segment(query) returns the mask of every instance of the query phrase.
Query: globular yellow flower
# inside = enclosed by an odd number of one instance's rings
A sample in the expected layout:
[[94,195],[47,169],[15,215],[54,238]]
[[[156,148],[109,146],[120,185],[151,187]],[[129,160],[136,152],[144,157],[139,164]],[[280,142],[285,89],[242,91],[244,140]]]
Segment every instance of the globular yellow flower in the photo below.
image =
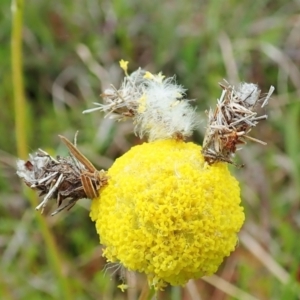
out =
[[96,223],[96,228],[100,237],[100,241],[105,247],[103,254],[111,262],[119,263],[130,270],[146,273],[150,285],[159,290],[168,284],[175,285],[184,285],[189,279],[198,278],[215,273],[223,260],[227,256],[235,249],[237,242],[237,233],[240,229],[244,221],[243,209],[240,205],[240,191],[238,181],[230,174],[226,163],[219,162],[210,166],[204,162],[200,146],[180,140],[159,140],[134,147],[117,160],[108,171],[109,181],[107,185],[101,189],[100,196],[93,200],[91,208],[91,217]]

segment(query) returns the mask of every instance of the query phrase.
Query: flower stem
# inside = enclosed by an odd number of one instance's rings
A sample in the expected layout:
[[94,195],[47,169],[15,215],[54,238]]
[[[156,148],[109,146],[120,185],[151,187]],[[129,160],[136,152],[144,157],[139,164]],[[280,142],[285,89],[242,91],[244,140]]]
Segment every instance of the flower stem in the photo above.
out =
[[138,300],[152,300],[153,296],[155,295],[155,291],[153,287],[150,290],[148,283],[149,282],[145,282],[145,284],[143,288],[139,298]]
[[15,112],[16,141],[17,147],[17,152],[19,157],[23,159],[27,158],[26,143],[26,117],[25,113],[26,109],[26,103],[24,93],[24,86],[22,70],[22,33],[23,11],[23,0],[13,0],[11,5],[12,15],[12,31],[11,44],[12,66],[12,80],[14,96]]

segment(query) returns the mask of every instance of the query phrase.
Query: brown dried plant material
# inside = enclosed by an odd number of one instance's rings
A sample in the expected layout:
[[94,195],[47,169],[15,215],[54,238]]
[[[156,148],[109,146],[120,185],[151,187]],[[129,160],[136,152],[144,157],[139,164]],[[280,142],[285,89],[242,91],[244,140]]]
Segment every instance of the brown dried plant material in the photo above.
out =
[[106,113],[105,117],[109,117],[115,119],[119,121],[124,120],[128,118],[132,118],[136,116],[139,105],[139,100],[143,95],[145,91],[145,81],[144,77],[146,73],[145,71],[139,68],[138,70],[129,75],[126,72],[126,75],[119,90],[112,85],[101,94],[102,99],[103,97],[104,104],[98,103],[94,103],[97,107],[90,109],[84,111],[83,113],[88,113],[99,110]]
[[245,144],[247,139],[266,145],[266,143],[251,137],[248,135],[252,128],[257,125],[260,120],[267,119],[267,115],[257,116],[257,114],[254,110],[259,102],[262,102],[261,107],[266,105],[274,90],[274,86],[271,86],[267,95],[263,97],[259,97],[261,92],[257,85],[250,83],[242,83],[236,88],[225,81],[219,84],[223,90],[221,97],[218,101],[217,106],[215,110],[210,109],[208,113],[208,123],[203,144],[202,152],[207,163],[212,164],[219,161],[233,163],[232,158],[233,154],[238,150],[237,146],[240,145]]
[[108,183],[105,170],[98,171],[91,163],[88,159],[84,157],[74,145],[64,137],[60,136],[62,140],[70,150],[70,156],[66,157],[60,157],[54,158],[44,151],[40,149],[34,154],[30,154],[30,158],[28,161],[18,160],[17,165],[17,175],[22,178],[26,185],[32,189],[38,191],[39,196],[44,196],[43,200],[36,208],[42,212],[50,199],[56,199],[58,209],[51,214],[54,215],[65,209],[70,209],[75,205],[77,201],[83,198],[88,198],[92,199],[98,196],[100,188]]

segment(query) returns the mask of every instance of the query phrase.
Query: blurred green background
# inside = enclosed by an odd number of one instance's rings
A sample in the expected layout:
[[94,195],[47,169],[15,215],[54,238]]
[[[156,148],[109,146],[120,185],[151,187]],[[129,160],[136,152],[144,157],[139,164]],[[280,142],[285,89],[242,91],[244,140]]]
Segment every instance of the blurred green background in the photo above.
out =
[[[221,266],[216,276],[192,281],[185,287],[173,287],[158,295],[159,299],[189,300],[212,299],[300,299],[300,240],[299,236],[300,218],[300,138],[300,0],[253,1],[249,0],[203,1],[74,0],[70,1],[29,0],[24,2],[23,29],[23,76],[25,88],[26,105],[16,114],[11,66],[11,46],[12,22],[11,1],[1,0],[0,7],[0,202],[0,299],[83,299],[137,299],[146,284],[143,276],[127,272],[105,262],[101,255],[99,240],[88,214],[89,201],[83,200],[70,211],[51,217],[49,212],[55,210],[55,202],[42,216],[33,208],[38,201],[16,176],[16,158],[23,154],[17,151],[17,139],[29,153],[41,148],[52,154],[66,155],[68,150],[59,142],[58,133],[72,139],[78,129],[78,148],[99,168],[108,168],[117,157],[141,141],[133,135],[131,123],[116,123],[103,117],[101,113],[82,115],[82,110],[93,107],[92,103],[101,101],[99,94],[111,83],[118,87],[123,75],[118,63],[121,58],[130,61],[129,69],[133,71],[140,66],[152,72],[162,71],[169,76],[176,74],[178,82],[188,88],[188,98],[194,99],[203,125],[193,135],[194,142],[201,144],[205,127],[205,110],[214,105],[221,91],[217,83],[224,78],[233,83],[244,81],[258,83],[264,93],[272,84],[277,88],[267,108],[269,119],[261,123],[251,135],[267,142],[267,146],[251,143],[237,154],[237,161],[245,164],[244,168],[229,167],[240,181],[246,220],[237,249]],[[18,134],[15,128],[15,122],[24,116],[25,120]],[[130,285],[124,293],[116,287],[124,281]]]

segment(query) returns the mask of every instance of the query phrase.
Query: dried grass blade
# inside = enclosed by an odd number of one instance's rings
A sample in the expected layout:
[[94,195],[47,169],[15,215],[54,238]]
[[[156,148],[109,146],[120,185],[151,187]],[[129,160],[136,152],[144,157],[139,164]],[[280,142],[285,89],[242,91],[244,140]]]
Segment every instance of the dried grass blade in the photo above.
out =
[[91,162],[75,147],[68,139],[63,136],[59,135],[60,139],[63,141],[70,151],[73,156],[81,163],[85,166],[88,171],[93,173],[97,171],[97,170]]

